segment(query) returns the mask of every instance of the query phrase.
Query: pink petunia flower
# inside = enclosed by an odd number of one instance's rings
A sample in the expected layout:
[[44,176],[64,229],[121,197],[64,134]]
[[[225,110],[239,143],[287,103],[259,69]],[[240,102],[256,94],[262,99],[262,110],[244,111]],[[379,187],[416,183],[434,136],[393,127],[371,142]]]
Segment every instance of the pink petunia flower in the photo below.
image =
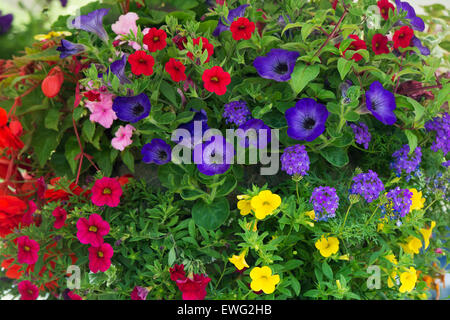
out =
[[112,207],[117,207],[120,202],[120,198],[123,192],[120,184],[117,179],[105,177],[101,178],[103,179],[96,180],[92,189],[92,195],[91,199],[93,204],[97,206],[101,206],[106,205]]
[[109,223],[103,220],[101,216],[97,214],[91,214],[88,221],[86,218],[80,218],[77,222],[77,227],[78,231],[77,233],[77,237],[81,243],[86,244],[90,244],[93,246],[99,246],[104,243],[103,237],[109,233],[110,227]]
[[18,290],[21,295],[21,300],[35,300],[37,299],[39,295],[39,291],[38,287],[27,280],[23,280],[25,281],[21,281],[18,285]]
[[131,300],[146,300],[148,293],[149,292],[147,288],[138,286],[135,286],[131,294]]
[[67,217],[67,213],[65,209],[61,207],[57,207],[53,210],[52,214],[55,218],[55,221],[53,226],[55,229],[59,229],[63,227],[65,223],[65,221]]
[[[136,36],[137,34],[137,26],[136,21],[140,18],[137,14],[133,12],[128,13],[120,16],[117,22],[111,26],[112,29],[117,35],[115,39],[118,43],[119,46],[125,42],[121,40],[125,37],[122,36],[132,33]],[[133,41],[128,41],[128,44],[136,50],[140,50],[141,46],[137,42]]]
[[38,258],[38,252],[40,248],[39,244],[34,240],[31,239],[27,236],[22,236],[18,238],[17,237],[18,253],[18,262],[21,263],[33,264],[37,262]]
[[96,273],[99,271],[104,272],[110,268],[111,262],[111,258],[113,255],[113,249],[111,245],[107,243],[104,243],[98,247],[92,246],[88,249],[89,253],[89,267],[91,272]]
[[115,138],[112,139],[111,143],[113,147],[114,148],[118,150],[123,151],[128,145],[132,144],[133,140],[132,142],[131,138],[134,130],[137,130],[131,125],[127,124],[126,126],[120,126],[118,130],[117,130],[115,134]]
[[206,289],[207,284],[212,280],[205,275],[201,274],[194,274],[193,276],[184,278],[185,279],[180,279],[176,280],[176,284],[182,293],[182,300],[203,300],[207,294]]
[[114,95],[107,92],[101,92],[100,97],[100,101],[86,101],[86,107],[91,111],[90,120],[96,122],[106,128],[110,128],[113,122],[117,117],[116,113],[114,112],[112,108]]

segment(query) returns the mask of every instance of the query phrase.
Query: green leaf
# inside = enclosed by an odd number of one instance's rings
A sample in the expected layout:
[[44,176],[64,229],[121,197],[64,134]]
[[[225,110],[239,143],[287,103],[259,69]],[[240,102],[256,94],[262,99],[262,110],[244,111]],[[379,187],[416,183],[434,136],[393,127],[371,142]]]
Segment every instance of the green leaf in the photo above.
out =
[[237,185],[237,181],[235,177],[231,175],[228,175],[225,180],[223,184],[218,187],[216,191],[216,196],[219,197],[223,197],[227,195],[233,191],[236,187]]
[[418,139],[416,135],[415,135],[413,131],[409,130],[404,130],[404,132],[408,140],[408,143],[410,150],[409,154],[412,154],[416,148],[418,144]]
[[350,111],[347,112],[344,116],[345,120],[353,122],[355,122],[359,120],[360,116],[359,114],[355,112],[350,110]]
[[315,79],[318,75],[320,71],[320,65],[312,65],[308,66],[303,63],[298,63],[295,68],[291,76],[290,84],[295,94],[298,95],[308,84],[310,82]]
[[328,162],[337,167],[342,167],[346,165],[349,161],[349,158],[346,149],[341,148],[333,146],[331,146],[319,151],[321,152],[320,153]]
[[342,80],[343,80],[350,70],[353,64],[353,62],[352,60],[348,60],[342,57],[338,59],[337,68],[339,72],[341,79]]
[[58,131],[59,118],[61,113],[57,109],[53,108],[49,110],[45,118],[44,124],[47,129],[51,129],[57,131]]
[[289,271],[295,269],[296,269],[301,265],[303,264],[303,261],[295,259],[293,259],[286,262],[283,267],[283,271]]
[[163,95],[166,98],[171,102],[173,106],[178,107],[177,97],[177,93],[174,86],[172,85],[171,85],[165,81],[162,81],[160,85],[160,91]]
[[183,189],[180,194],[181,197],[185,200],[191,201],[206,196],[204,195],[208,195],[206,193],[200,190],[192,189]]
[[290,279],[291,285],[294,291],[297,296],[300,294],[301,288],[301,287],[300,283],[295,276],[291,276]]
[[304,24],[301,29],[301,34],[303,42],[304,41],[306,41],[307,37],[310,35],[313,30],[314,26],[314,24]]
[[87,141],[92,142],[92,140],[94,136],[96,127],[94,122],[93,122],[88,119],[86,119],[83,124],[82,129],[82,134],[86,139]]
[[75,136],[71,136],[67,141],[65,145],[65,156],[70,166],[72,173],[74,174],[77,168],[77,164],[79,160],[75,160],[75,158],[80,152],[80,148],[78,144],[78,142]]
[[130,170],[130,171],[134,173],[134,157],[132,153],[127,149],[128,150],[124,150],[121,154],[121,158],[124,163]]
[[172,266],[176,259],[176,255],[175,248],[173,247],[169,250],[168,259],[168,266]]
[[333,272],[331,268],[325,260],[322,264],[322,271],[325,276],[330,280],[333,280]]
[[196,224],[208,230],[215,230],[225,222],[228,217],[229,213],[229,204],[226,198],[217,198],[210,204],[208,204],[203,201],[199,201],[195,203],[192,209],[192,216]]
[[52,130],[51,130],[45,128],[41,128],[35,132],[32,139],[32,143],[34,152],[37,156],[38,160],[40,166],[43,167],[50,157],[51,153],[55,150],[58,145],[58,135]]

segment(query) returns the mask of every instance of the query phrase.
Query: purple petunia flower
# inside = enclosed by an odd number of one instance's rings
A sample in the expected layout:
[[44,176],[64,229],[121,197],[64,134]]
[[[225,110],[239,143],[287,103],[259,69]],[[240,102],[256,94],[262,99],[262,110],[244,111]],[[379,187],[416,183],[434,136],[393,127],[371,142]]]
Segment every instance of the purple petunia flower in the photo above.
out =
[[367,109],[371,112],[376,119],[387,125],[393,125],[396,121],[396,116],[394,112],[396,108],[395,96],[391,91],[385,90],[380,82],[374,81],[371,85],[369,90],[365,92]]
[[380,193],[384,190],[384,186],[382,182],[378,177],[377,173],[371,170],[368,170],[368,173],[361,173],[352,178],[353,184],[350,190],[350,194],[358,194],[362,196],[369,203],[370,203],[378,198]]
[[121,59],[117,60],[112,63],[111,62],[110,68],[111,72],[119,78],[121,84],[131,83],[131,81],[126,77],[125,73],[125,69],[127,61],[127,56],[124,54]]
[[242,100],[238,100],[240,101],[234,101],[229,103],[224,106],[224,111],[223,116],[226,120],[227,123],[233,123],[239,126],[245,123],[251,115],[251,113],[247,106],[246,102]]
[[76,44],[64,39],[61,39],[61,44],[56,50],[60,52],[60,58],[63,59],[69,56],[71,56],[79,53],[82,52],[86,49],[84,45],[80,44]]
[[138,286],[135,286],[131,294],[131,300],[146,300],[147,296],[149,292],[147,288]]
[[60,2],[62,6],[62,7],[66,7],[68,2],[68,0],[60,0]]
[[[190,138],[186,138],[186,141],[184,141],[184,137],[180,137],[180,139],[176,142],[179,144],[187,147],[192,148],[198,144],[202,143],[203,135],[209,128],[207,123],[208,119],[206,111],[202,109],[200,110],[190,109],[196,113],[193,118],[190,122],[179,125],[177,129],[184,129],[188,131]],[[197,134],[195,128],[199,128]]]
[[355,136],[355,140],[357,144],[363,145],[365,149],[368,149],[369,142],[371,141],[371,135],[366,124],[362,122],[357,123],[359,124],[350,123],[349,125],[352,129]]
[[158,165],[162,165],[167,163],[171,161],[171,147],[164,140],[157,138],[151,140],[151,142],[144,145],[141,150],[143,157],[142,161],[146,163],[154,163]]
[[401,218],[405,216],[409,213],[412,202],[412,193],[407,189],[400,189],[400,187],[396,187],[388,192],[386,195],[388,201],[387,205],[383,205],[382,210],[383,214],[387,213],[391,219],[397,219]]
[[86,15],[79,16],[72,20],[72,25],[74,28],[83,30],[89,32],[95,33],[101,39],[106,42],[108,41],[108,35],[103,25],[103,19],[105,15],[107,15],[110,9],[98,9],[91,12]]
[[13,15],[11,14],[2,15],[1,10],[0,12],[0,35],[5,34],[10,30],[12,23],[13,19]]
[[339,198],[336,193],[336,190],[332,187],[324,186],[319,186],[313,190],[310,200],[313,204],[314,211],[315,215],[315,221],[325,221],[329,218],[335,217],[335,212],[338,207],[339,203]]
[[262,120],[258,119],[250,119],[240,126],[236,132],[236,136],[239,137],[239,143],[243,148],[247,148],[251,145],[256,148],[261,149],[265,148],[271,141],[271,130]]
[[282,165],[281,170],[285,172],[290,175],[302,176],[306,175],[310,165],[310,160],[304,145],[296,145],[285,148],[280,160]]
[[410,151],[409,145],[403,145],[401,148],[393,153],[392,156],[394,160],[390,165],[391,169],[393,169],[397,176],[400,177],[403,170],[407,175],[407,182],[410,178],[410,173],[418,170],[421,160],[422,155],[420,147],[417,147],[411,155],[408,155]]
[[112,108],[115,113],[120,120],[129,122],[134,123],[142,119],[147,117],[150,113],[151,105],[150,101],[148,97],[145,93],[138,94],[140,95],[129,97],[117,97],[114,99]]
[[435,152],[441,149],[445,157],[450,150],[450,115],[446,112],[440,117],[436,117],[429,121],[425,122],[425,129],[428,131],[435,131],[436,135],[436,140],[432,144],[431,149]]
[[217,136],[212,136],[210,141],[205,143],[196,145],[194,148],[194,161],[197,165],[198,170],[202,173],[206,175],[211,176],[225,173],[229,169],[234,157],[234,153],[235,153],[233,145],[229,143],[221,136],[215,135]]
[[414,35],[411,41],[411,46],[414,46],[418,48],[421,54],[426,56],[430,54],[430,49],[424,46],[420,40],[420,39],[415,36]]
[[322,134],[325,130],[325,124],[328,117],[329,113],[325,106],[316,102],[314,99],[308,98],[303,98],[298,101],[295,106],[286,110],[285,115],[288,126],[287,133],[289,137],[298,140],[312,141]]
[[219,19],[218,24],[216,28],[213,32],[212,35],[216,37],[218,37],[223,31],[227,31],[230,27],[229,26],[236,18],[243,17],[245,13],[246,8],[250,5],[249,4],[245,4],[238,7],[229,11],[227,18],[224,24],[222,18]]
[[398,13],[401,13],[405,11],[407,12],[407,14],[405,18],[409,20],[411,24],[413,29],[419,31],[424,31],[425,27],[425,23],[424,22],[421,18],[417,16],[414,9],[409,3],[405,1],[395,0]]
[[271,49],[266,56],[262,56],[258,57],[254,60],[253,65],[256,69],[259,75],[264,78],[274,80],[279,82],[283,82],[287,81],[291,79],[291,75],[294,70],[296,61],[299,55],[299,53],[295,51],[290,51],[282,49]]

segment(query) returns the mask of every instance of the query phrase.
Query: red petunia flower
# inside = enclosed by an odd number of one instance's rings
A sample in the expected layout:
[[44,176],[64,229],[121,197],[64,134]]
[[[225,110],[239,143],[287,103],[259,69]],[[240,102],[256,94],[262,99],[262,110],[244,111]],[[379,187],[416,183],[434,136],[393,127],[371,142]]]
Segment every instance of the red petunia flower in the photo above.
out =
[[67,293],[67,297],[71,300],[83,300],[81,296],[77,294],[72,291],[68,291]]
[[[44,198],[49,202],[54,202],[59,200],[62,201],[67,201],[71,195],[71,194],[62,189],[50,188],[45,190],[44,194]],[[69,184],[69,188],[74,195],[80,196],[84,191],[83,189],[74,183]],[[54,187],[60,185],[59,183],[60,177],[57,177],[50,180],[50,185]],[[90,192],[85,192],[84,196],[85,195],[86,195]]]
[[38,287],[27,280],[23,280],[25,281],[21,281],[18,285],[18,290],[21,295],[21,300],[35,300],[37,299],[39,295],[39,291]]
[[378,33],[374,35],[372,39],[372,49],[373,51],[376,55],[385,54],[389,53],[390,51],[387,45],[388,41],[388,38],[385,36],[379,33]]
[[397,49],[400,47],[405,48],[409,46],[414,35],[414,30],[407,26],[403,26],[398,30],[394,33],[393,39],[394,43],[394,48]]
[[27,210],[27,204],[23,201],[13,196],[5,195],[0,197],[0,237],[4,237],[9,234],[12,233],[14,229],[18,227],[22,220],[23,216]]
[[377,3],[377,5],[380,11],[382,17],[386,20],[388,20],[389,16],[389,10],[390,10],[394,11],[395,9],[393,4],[392,4],[387,0],[379,0]]
[[37,262],[38,258],[38,252],[40,248],[39,244],[34,240],[31,239],[27,236],[22,236],[18,238],[17,237],[18,254],[18,258],[17,256],[18,263],[21,263],[34,264]]
[[237,41],[242,39],[249,40],[251,37],[255,29],[255,23],[252,22],[248,19],[244,17],[241,17],[234,21],[233,21],[230,27],[230,32],[231,30],[233,39]]
[[15,259],[13,258],[9,258],[11,259],[7,259],[3,260],[0,266],[6,270],[5,276],[11,279],[18,279],[22,276],[25,271],[23,270],[21,265],[13,264],[13,263]]
[[33,217],[34,212],[37,210],[37,206],[34,201],[30,200],[28,202],[28,209],[25,213],[22,218],[22,222],[24,226],[28,226],[32,224],[34,222]]
[[78,230],[77,237],[81,243],[86,244],[90,244],[93,246],[100,246],[104,242],[103,237],[108,234],[110,230],[110,226],[108,222],[103,220],[101,216],[97,214],[92,214],[89,216],[89,220],[83,217],[78,220],[76,225]]
[[173,268],[169,268],[170,275],[170,279],[173,281],[177,281],[179,279],[183,279],[185,278],[185,274],[184,265],[182,264],[180,265],[174,264]]
[[[357,51],[358,50],[363,49],[367,49],[367,47],[365,41],[361,39],[356,35],[351,35],[348,37],[354,40],[351,43],[343,53],[344,57],[347,50]],[[363,58],[359,53],[355,53],[351,58],[352,59],[356,62],[360,61]]]
[[[14,123],[14,121],[10,122],[8,127],[8,116],[6,110],[0,107],[0,150],[6,148],[16,150],[21,150],[24,146],[23,142],[19,138],[22,132],[22,128],[20,124]],[[17,126],[20,125],[20,127]]]
[[168,62],[165,65],[165,71],[170,75],[172,80],[176,82],[182,81],[186,80],[185,67],[181,62],[176,59],[172,58],[170,58]]
[[92,102],[96,101],[99,102],[101,101],[100,96],[100,92],[99,92],[95,90],[92,90],[88,91],[83,94],[88,100]]
[[185,45],[187,42],[187,37],[178,35],[176,35],[172,38],[172,42],[176,45],[179,50],[183,50],[185,49]]
[[101,178],[103,179],[96,180],[92,189],[92,195],[91,200],[93,204],[97,206],[101,206],[106,205],[110,207],[117,207],[120,202],[120,198],[123,192],[120,184],[117,179],[105,177]]
[[134,53],[130,55],[129,54],[128,61],[131,66],[131,70],[133,74],[138,75],[145,74],[143,75],[150,76],[153,72],[153,67],[155,63],[155,61],[153,57],[142,50],[139,50]]
[[143,39],[143,43],[148,46],[148,50],[151,52],[155,52],[159,50],[161,50],[165,48],[167,44],[166,40],[167,36],[166,32],[164,30],[153,28],[152,27],[146,35],[145,35]]
[[206,287],[211,280],[210,278],[205,275],[194,274],[192,277],[188,277],[181,279],[176,280],[176,283],[179,289],[182,293],[182,300],[203,300],[207,294]]
[[53,211],[52,214],[55,218],[55,221],[53,226],[55,229],[59,229],[63,227],[65,223],[67,216],[67,212],[64,208],[60,207],[56,207]]
[[107,243],[103,243],[103,244],[97,247],[92,246],[88,249],[89,253],[89,267],[91,272],[96,273],[99,271],[104,272],[110,268],[111,262],[111,258],[113,255],[113,249],[111,245]]
[[57,66],[50,70],[50,71],[47,76],[43,81],[41,85],[42,92],[43,92],[46,97],[52,98],[56,96],[59,92],[64,81],[64,75],[60,68]]
[[[198,37],[194,39],[193,38],[193,43],[194,47],[197,46],[199,46],[200,42],[200,38],[202,41],[202,54],[206,49],[208,53],[208,57],[205,62],[206,63],[210,61],[211,54],[212,55],[214,52],[214,47],[213,45],[209,43],[208,39],[203,37]],[[187,55],[193,62],[194,60],[194,56],[192,52],[188,52]]]
[[215,66],[210,69],[206,69],[202,75],[202,79],[204,83],[204,86],[207,91],[216,93],[217,95],[221,95],[225,94],[227,89],[227,85],[231,83],[231,78],[229,73],[224,71],[221,66]]

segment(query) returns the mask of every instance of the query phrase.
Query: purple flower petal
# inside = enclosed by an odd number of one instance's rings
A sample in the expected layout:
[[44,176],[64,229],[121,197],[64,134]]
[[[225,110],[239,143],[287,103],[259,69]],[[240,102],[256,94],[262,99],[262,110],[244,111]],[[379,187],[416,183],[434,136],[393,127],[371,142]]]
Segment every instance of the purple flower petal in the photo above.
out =
[[[231,24],[236,18],[244,16],[246,8],[250,5],[249,4],[245,4],[238,7],[229,11],[226,21],[227,24]],[[222,20],[222,18],[220,18],[217,26],[215,30],[213,31],[212,35],[216,37],[217,37],[224,31],[229,30],[229,26],[225,25]]]
[[411,41],[411,42],[413,46],[417,47],[422,55],[429,55],[430,53],[430,49],[424,46],[420,40],[420,39],[414,36]]
[[110,9],[101,9],[95,10],[85,15],[79,16],[72,20],[72,26],[77,29],[79,29],[97,34],[99,38],[106,42],[108,41],[108,35],[106,31],[103,26],[103,17],[109,13]]
[[142,148],[141,153],[143,157],[142,161],[146,163],[154,163],[158,165],[162,165],[167,163],[171,161],[171,149],[170,145],[165,142],[164,140],[156,138],[157,139],[153,139],[150,143],[145,144]]
[[253,64],[257,71],[260,76],[267,79],[271,79],[276,81],[281,82],[287,81],[291,79],[291,75],[295,67],[295,64],[299,54],[298,52],[281,49],[271,49],[266,56],[261,56],[256,58]]
[[151,105],[150,101],[148,97],[145,93],[138,94],[140,95],[129,97],[117,97],[114,99],[112,108],[115,113],[120,120],[129,122],[134,123],[142,119],[147,117],[150,113]]
[[0,13],[0,36],[1,34],[5,34],[10,30],[12,23],[13,19],[13,15],[11,14],[1,15],[1,10]]
[[387,125],[393,125],[396,121],[396,116],[394,112],[396,108],[395,96],[391,91],[385,90],[380,82],[376,81],[371,84],[371,85],[369,90],[365,92],[366,98],[366,102],[367,108],[374,116],[378,120]]
[[80,44],[76,44],[62,38],[61,42],[61,46],[57,47],[57,49],[56,50],[60,52],[60,58],[62,59],[79,53],[84,51],[85,50],[85,46]]
[[222,174],[226,172],[230,167],[235,153],[233,145],[229,143],[221,136],[213,136],[210,141],[202,144],[198,144],[194,149],[194,159],[199,158],[201,159],[200,163],[197,163],[197,167],[200,172],[206,175],[212,176],[218,174]]
[[247,148],[251,145],[259,149],[265,148],[271,141],[271,130],[262,120],[258,119],[251,119],[240,125],[236,133],[239,138],[240,144],[243,148]]
[[110,65],[110,69],[112,73],[116,75],[119,79],[121,84],[131,83],[131,81],[126,77],[125,73],[125,69],[127,61],[127,56],[124,54],[121,59],[115,61]]

